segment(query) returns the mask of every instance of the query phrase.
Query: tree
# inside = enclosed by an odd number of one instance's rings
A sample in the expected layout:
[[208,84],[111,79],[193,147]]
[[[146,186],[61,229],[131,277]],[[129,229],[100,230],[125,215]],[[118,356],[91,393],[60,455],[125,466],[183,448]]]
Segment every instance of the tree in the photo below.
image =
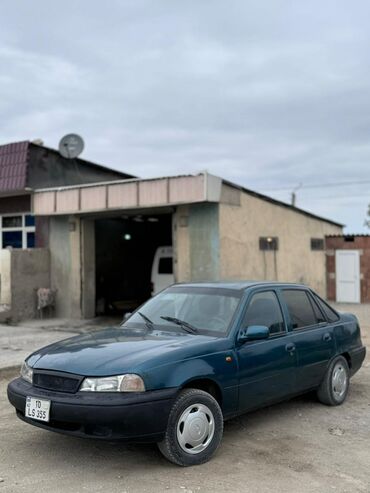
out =
[[367,226],[370,230],[370,203],[368,206],[367,217],[367,219],[365,221],[365,226]]

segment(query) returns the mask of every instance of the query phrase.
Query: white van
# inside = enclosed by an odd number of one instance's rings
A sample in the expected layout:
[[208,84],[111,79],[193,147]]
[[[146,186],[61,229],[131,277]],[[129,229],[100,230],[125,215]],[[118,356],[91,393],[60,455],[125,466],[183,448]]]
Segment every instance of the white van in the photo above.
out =
[[173,250],[172,246],[162,246],[158,247],[155,253],[152,266],[151,280],[152,290],[152,296],[156,294],[165,288],[174,283],[173,262]]

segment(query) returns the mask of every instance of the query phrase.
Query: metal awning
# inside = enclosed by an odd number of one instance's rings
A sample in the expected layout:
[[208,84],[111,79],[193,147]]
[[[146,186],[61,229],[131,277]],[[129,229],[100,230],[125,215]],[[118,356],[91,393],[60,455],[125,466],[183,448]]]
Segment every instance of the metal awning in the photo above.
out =
[[32,199],[32,212],[36,215],[57,215],[82,214],[96,212],[104,212],[112,210],[143,209],[151,207],[166,207],[174,205],[204,202],[220,202],[222,179],[206,172],[201,174],[147,179],[139,179],[121,180],[108,182],[35,190]]

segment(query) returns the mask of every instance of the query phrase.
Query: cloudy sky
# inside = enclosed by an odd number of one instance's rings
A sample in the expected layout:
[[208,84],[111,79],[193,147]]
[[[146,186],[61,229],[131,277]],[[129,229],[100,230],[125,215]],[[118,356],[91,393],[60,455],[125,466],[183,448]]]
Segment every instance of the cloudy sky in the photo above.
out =
[[343,1],[213,0],[75,0],[51,1],[1,0],[0,31],[0,143],[40,138],[50,147],[57,147],[60,136],[75,131],[83,136],[86,146],[83,157],[143,177],[207,170],[250,188],[289,202],[291,191],[297,187],[297,205],[347,225],[347,232],[362,232],[370,195],[370,1]]

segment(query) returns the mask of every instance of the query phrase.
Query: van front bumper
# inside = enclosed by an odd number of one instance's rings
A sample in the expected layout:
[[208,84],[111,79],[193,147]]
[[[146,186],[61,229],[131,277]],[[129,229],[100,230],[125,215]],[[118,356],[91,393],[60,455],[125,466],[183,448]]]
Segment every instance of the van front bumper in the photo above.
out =
[[[7,391],[9,401],[15,408],[18,417],[29,424],[48,430],[74,436],[110,440],[119,440],[131,442],[157,442],[163,440],[167,425],[169,414],[178,389],[174,388],[157,390],[140,393],[110,393],[78,392],[74,394],[70,394],[45,390],[35,387],[20,377],[9,383]],[[50,422],[38,421],[25,416],[26,396],[51,400]]]

